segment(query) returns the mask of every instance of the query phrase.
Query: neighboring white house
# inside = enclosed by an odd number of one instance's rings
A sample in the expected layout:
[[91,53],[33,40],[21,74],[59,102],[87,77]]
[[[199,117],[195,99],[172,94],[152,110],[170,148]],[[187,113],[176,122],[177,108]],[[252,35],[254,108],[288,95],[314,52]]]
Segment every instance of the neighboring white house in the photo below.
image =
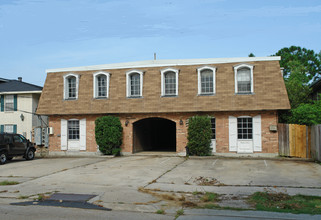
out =
[[35,113],[38,106],[39,99],[42,91],[42,87],[27,83],[23,82],[21,77],[19,77],[18,80],[12,80],[0,78],[0,132],[17,133],[24,135],[28,139],[32,140],[32,132],[33,128],[38,127],[47,127],[47,117],[41,116],[38,117]]

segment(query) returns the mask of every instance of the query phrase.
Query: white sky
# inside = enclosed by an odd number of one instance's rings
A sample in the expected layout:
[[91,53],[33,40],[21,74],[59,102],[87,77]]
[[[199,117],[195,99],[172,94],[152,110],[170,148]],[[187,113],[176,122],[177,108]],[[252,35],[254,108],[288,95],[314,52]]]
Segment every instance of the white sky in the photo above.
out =
[[136,61],[153,59],[153,53],[157,52],[157,59],[223,58],[228,57],[247,57],[251,52],[258,56],[268,56],[276,53],[279,49],[293,45],[305,47],[319,53],[321,49],[321,0],[315,0],[164,0],[32,0],[0,0],[0,77],[12,79],[22,76],[23,81],[43,86],[46,76],[45,69]]

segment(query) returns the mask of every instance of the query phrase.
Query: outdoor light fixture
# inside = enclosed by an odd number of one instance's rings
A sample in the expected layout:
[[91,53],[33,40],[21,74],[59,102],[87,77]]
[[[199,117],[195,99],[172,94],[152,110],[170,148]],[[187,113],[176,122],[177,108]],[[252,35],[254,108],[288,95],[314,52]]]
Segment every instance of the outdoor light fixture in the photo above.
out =
[[22,121],[24,121],[24,117],[25,118],[23,114],[21,114],[20,117]]
[[129,123],[129,121],[127,119],[125,122],[125,126],[127,127]]
[[181,124],[179,125],[183,125],[183,120],[181,118],[179,123]]

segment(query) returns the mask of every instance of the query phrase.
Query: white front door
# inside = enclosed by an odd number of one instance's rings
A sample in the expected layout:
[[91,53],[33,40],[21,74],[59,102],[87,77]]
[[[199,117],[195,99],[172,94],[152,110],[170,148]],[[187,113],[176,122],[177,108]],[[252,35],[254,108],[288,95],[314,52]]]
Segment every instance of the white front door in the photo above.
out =
[[66,120],[62,119],[61,122],[61,150],[75,151],[86,150],[86,119],[80,119],[82,120],[74,119]]
[[253,141],[251,140],[238,140],[237,143],[237,153],[253,153]]

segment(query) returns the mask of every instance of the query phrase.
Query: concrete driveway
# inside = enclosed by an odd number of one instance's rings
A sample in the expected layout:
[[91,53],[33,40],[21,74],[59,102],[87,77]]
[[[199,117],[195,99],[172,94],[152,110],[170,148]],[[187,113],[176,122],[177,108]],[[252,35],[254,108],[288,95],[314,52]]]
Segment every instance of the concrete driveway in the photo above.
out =
[[[295,161],[253,159],[193,158],[187,159],[179,157],[133,156],[110,158],[105,157],[85,158],[56,158],[36,159],[32,161],[26,161],[22,159],[14,160],[0,167],[0,181],[17,181],[21,184],[9,186],[0,186],[0,201],[9,203],[21,198],[31,199],[36,198],[38,194],[44,193],[49,194],[56,192],[67,193],[90,194],[97,195],[94,200],[101,202],[104,206],[118,210],[153,211],[159,209],[159,204],[154,204],[150,201],[155,201],[155,197],[150,194],[139,192],[138,188],[152,189],[160,191],[173,192],[183,192],[205,191],[226,194],[250,194],[257,191],[262,191],[268,188],[275,190],[285,191],[291,194],[321,195],[321,165],[316,163]],[[201,181],[210,183],[204,185]]]

